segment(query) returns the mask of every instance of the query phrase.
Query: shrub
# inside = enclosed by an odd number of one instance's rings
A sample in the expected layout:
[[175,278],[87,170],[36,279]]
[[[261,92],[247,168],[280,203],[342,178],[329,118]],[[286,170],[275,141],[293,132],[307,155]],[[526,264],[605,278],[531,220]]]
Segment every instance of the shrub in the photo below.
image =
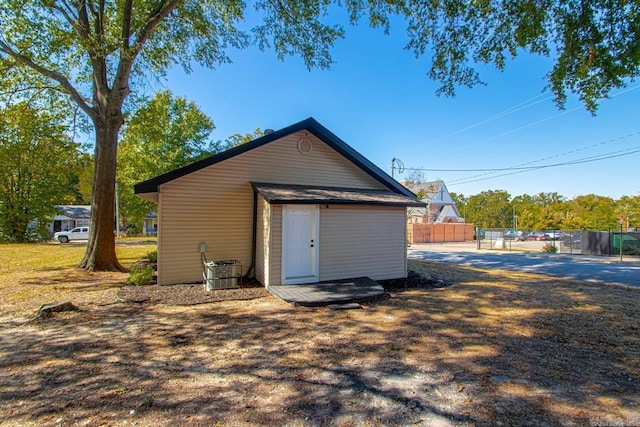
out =
[[640,255],[640,246],[638,246],[636,242],[630,243],[625,242],[623,245],[623,254],[625,255],[629,255],[636,256]]
[[141,267],[133,266],[131,269],[129,278],[126,284],[139,286],[142,285],[146,285],[151,283],[153,279],[154,271],[153,267],[149,266]]
[[545,253],[556,253],[558,250],[556,246],[551,243],[547,243],[542,247],[541,251]]
[[140,233],[134,228],[127,228],[125,232],[125,237],[136,237],[140,235]]
[[157,263],[157,249],[156,251],[148,252],[147,255],[147,259],[152,263]]
[[133,237],[141,235],[140,231],[138,229],[135,224],[129,223],[126,225],[125,236],[128,237]]

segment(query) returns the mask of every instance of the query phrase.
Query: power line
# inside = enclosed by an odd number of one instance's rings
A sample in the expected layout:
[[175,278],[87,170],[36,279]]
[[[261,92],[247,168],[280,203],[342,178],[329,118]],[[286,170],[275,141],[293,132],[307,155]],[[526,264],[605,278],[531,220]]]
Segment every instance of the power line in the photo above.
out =
[[[466,184],[491,179],[511,175],[522,173],[530,171],[556,167],[588,163],[615,158],[640,153],[640,149],[628,149],[624,150],[619,150],[619,152],[608,153],[598,156],[594,156],[573,161],[547,165],[541,165],[522,170],[518,170],[498,175],[487,176],[480,178],[479,177],[487,174],[478,175],[458,180],[454,180],[447,184],[450,186]],[[621,154],[620,151],[624,151]]]
[[[581,109],[584,107],[579,106],[533,122],[528,123],[519,127],[485,139],[480,141],[473,142],[447,151],[440,154],[447,154],[453,152],[459,151],[462,149],[492,141],[528,128],[557,118]],[[640,84],[632,87],[622,90],[610,96],[608,99],[613,98],[640,88]],[[463,131],[480,125],[493,120],[487,119],[470,126],[462,130]],[[549,97],[530,105],[532,106],[551,98]],[[446,136],[447,137],[461,133],[461,131],[457,131]],[[529,108],[527,107],[516,109],[512,112],[518,111],[524,108]],[[500,118],[502,113],[500,113],[494,117]],[[434,141],[438,141],[444,138],[439,138]]]
[[541,100],[535,102],[531,102],[542,96],[546,93],[542,93],[531,98],[492,116],[458,130],[445,135],[435,139],[431,142],[437,142],[442,140],[459,134],[467,131],[476,127],[486,124],[503,117],[508,115],[536,105],[546,101],[553,98],[549,96]]
[[408,167],[404,170],[409,170],[431,172],[494,172],[514,170],[529,170],[537,168],[539,166],[525,166],[536,163],[560,157],[571,154],[574,154],[582,151],[618,141],[638,135],[640,135],[640,130],[629,134],[610,139],[586,146],[581,147],[568,151],[523,163],[521,163],[511,167],[501,168],[464,169],[442,169],[420,168],[412,168]]
[[[459,179],[449,183],[451,185],[457,185],[490,179],[525,172],[547,168],[572,165],[597,161],[634,154],[640,151],[628,151],[633,149],[620,150],[603,154],[565,162],[546,165],[526,166],[544,161],[572,154],[621,140],[640,134],[640,130],[633,133],[575,149],[539,159],[504,168],[466,169],[442,169],[420,168],[404,168],[407,170],[433,172],[485,172],[481,174]],[[502,112],[437,139],[436,141],[458,134],[505,116],[541,103],[552,98],[548,97],[535,101],[546,94],[542,93]],[[487,142],[519,131],[556,118],[565,115],[582,108],[580,106],[527,124],[484,140],[464,146],[452,151],[456,151],[462,148]],[[640,84],[612,94],[609,99],[639,89]],[[499,172],[509,172],[499,175],[494,174]]]

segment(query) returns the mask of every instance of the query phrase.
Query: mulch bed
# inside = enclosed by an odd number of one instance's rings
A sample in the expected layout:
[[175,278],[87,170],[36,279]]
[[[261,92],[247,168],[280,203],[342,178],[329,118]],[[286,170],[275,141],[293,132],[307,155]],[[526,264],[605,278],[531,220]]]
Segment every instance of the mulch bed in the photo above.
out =
[[[269,291],[260,283],[254,279],[250,279],[237,288],[205,291],[201,283],[197,284],[160,285],[154,284],[141,286],[129,285],[121,287],[118,292],[118,297],[128,302],[137,303],[173,305],[180,306],[192,305],[223,301],[247,300],[269,296]],[[449,285],[441,280],[428,277],[410,270],[407,278],[388,280],[379,282],[387,292],[397,292],[412,289],[422,289],[441,288]]]
[[406,278],[395,279],[382,281],[379,282],[387,292],[395,292],[412,289],[423,289],[442,288],[450,285],[453,283],[448,283],[443,280],[426,276],[411,270],[409,270]]
[[243,300],[247,300],[264,297],[270,295],[267,289],[258,282],[254,280],[242,284],[239,288],[205,291],[202,283],[196,284],[161,285],[153,284],[149,285],[137,286],[129,285],[121,287],[118,292],[118,297],[126,301],[136,303],[174,305],[179,306],[202,304],[222,301]]

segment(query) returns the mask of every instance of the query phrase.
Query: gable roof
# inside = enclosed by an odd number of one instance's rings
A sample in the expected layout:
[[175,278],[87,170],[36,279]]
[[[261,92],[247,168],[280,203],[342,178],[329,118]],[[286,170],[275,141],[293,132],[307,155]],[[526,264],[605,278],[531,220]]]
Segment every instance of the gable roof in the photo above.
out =
[[158,186],[241,154],[262,146],[291,134],[304,130],[309,132],[332,148],[393,192],[407,196],[414,200],[417,199],[415,195],[351,147],[314,119],[310,117],[304,120],[266,135],[250,142],[211,156],[134,185],[135,194],[154,193],[158,192]]
[[[402,183],[411,187],[412,191],[419,192],[424,190],[424,196],[420,200],[426,202],[427,208],[419,208],[412,210],[411,215],[420,217],[430,215],[433,221],[437,222],[440,217],[451,216],[448,209],[452,209],[455,216],[460,220],[461,216],[443,180],[420,183],[414,183],[407,181],[403,181]],[[443,200],[445,195],[447,200]],[[448,208],[445,213],[444,208]]]
[[[70,219],[86,219],[90,218],[91,206],[89,205],[55,205],[58,212],[58,216],[63,217],[61,216],[67,217]],[[59,219],[57,216],[55,219]],[[65,217],[60,219],[66,219]]]
[[425,194],[423,200],[432,201],[436,195],[442,191],[446,191],[448,194],[448,191],[442,180],[433,181],[420,183],[414,183],[406,182],[406,184],[411,186],[412,190],[417,192],[423,190]]

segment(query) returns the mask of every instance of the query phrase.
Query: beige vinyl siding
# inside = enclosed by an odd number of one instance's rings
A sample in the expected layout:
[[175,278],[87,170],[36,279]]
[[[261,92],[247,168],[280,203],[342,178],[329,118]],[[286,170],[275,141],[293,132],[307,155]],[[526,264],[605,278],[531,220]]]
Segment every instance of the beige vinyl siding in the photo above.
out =
[[161,250],[162,244],[163,234],[159,231],[162,229],[164,216],[162,213],[162,206],[163,208],[162,199],[162,194],[159,192],[157,196],[158,200],[158,205],[157,209],[158,219],[158,225],[157,246],[157,282],[162,285],[162,263],[163,255]]
[[256,245],[256,276],[257,280],[264,284],[269,282],[270,271],[268,261],[270,257],[270,238],[271,234],[270,229],[270,205],[262,197],[258,197],[257,222]]
[[[243,263],[244,272],[248,271],[252,260],[253,192],[249,181],[360,188],[385,189],[383,185],[311,134],[301,131],[177,179],[160,186],[161,214],[159,256],[161,260],[159,278],[161,285],[201,281],[199,243],[206,243],[208,260],[237,259]],[[275,248],[281,244],[272,239],[269,265],[270,283],[275,283],[281,274],[279,267],[274,268],[274,262],[279,262],[280,252]],[[303,154],[298,151],[298,141],[305,136],[314,144],[311,152]],[[281,221],[274,219],[277,212],[272,210],[272,227],[281,227]]]
[[282,205],[271,205],[271,238],[270,277],[270,281],[264,283],[267,285],[280,285],[282,276]]
[[380,280],[406,277],[406,233],[405,228],[406,216],[404,207],[347,206],[331,205],[327,208],[320,206],[320,281],[355,277],[368,276],[375,280]]
[[207,260],[219,260],[236,259],[242,262],[245,270],[250,267],[252,234],[253,196],[251,188],[231,187],[218,192],[216,198],[188,190],[162,193],[163,203],[163,228],[159,231],[163,236],[158,250],[162,254],[161,275],[162,284],[193,282],[201,280],[201,270],[199,248],[201,242],[206,244]]

